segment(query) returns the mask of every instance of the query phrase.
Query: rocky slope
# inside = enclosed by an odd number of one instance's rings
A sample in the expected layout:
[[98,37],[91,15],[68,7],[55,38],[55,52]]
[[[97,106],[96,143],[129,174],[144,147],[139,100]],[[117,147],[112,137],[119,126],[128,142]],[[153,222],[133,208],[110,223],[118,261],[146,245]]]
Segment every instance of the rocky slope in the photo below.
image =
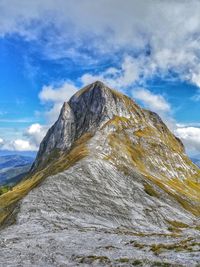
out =
[[0,197],[0,219],[2,226],[0,237],[0,255],[2,266],[52,266],[75,266],[79,265],[88,266],[128,266],[132,265],[149,266],[155,266],[164,262],[170,266],[195,266],[200,259],[199,252],[199,230],[200,201],[199,168],[190,161],[186,155],[182,143],[168,129],[157,114],[140,108],[133,100],[109,88],[100,82],[95,82],[81,90],[72,97],[69,102],[64,104],[57,122],[51,128],[42,142],[36,159],[28,179],[17,186],[11,191]]

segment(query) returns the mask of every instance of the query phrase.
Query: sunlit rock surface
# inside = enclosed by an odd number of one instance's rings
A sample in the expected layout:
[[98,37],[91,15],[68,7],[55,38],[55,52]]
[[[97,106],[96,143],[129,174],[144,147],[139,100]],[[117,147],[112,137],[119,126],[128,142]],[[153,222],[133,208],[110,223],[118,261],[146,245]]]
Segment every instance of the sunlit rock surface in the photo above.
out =
[[[25,189],[34,187],[31,181],[45,173],[46,178],[17,203],[15,207],[4,222],[0,234],[0,266],[130,266],[134,265],[143,266],[178,266],[196,266],[200,262],[199,213],[199,180],[200,174],[199,169],[187,158],[182,144],[167,128],[157,114],[142,109],[130,99],[107,87],[99,81],[79,91],[72,97],[69,103],[65,103],[58,120],[49,131],[41,144],[37,158],[30,175],[30,181],[20,185],[5,195],[0,200],[0,208],[6,201],[12,204],[11,200]],[[3,209],[9,208],[11,204],[6,204]],[[57,174],[52,175],[56,168]],[[84,152],[84,157],[79,157]]]

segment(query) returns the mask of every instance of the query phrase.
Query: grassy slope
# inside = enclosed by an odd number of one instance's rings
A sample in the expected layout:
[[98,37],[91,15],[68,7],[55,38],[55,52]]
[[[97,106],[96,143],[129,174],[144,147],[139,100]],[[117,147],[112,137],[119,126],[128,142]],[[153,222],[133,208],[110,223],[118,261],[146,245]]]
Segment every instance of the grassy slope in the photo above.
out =
[[[149,180],[150,180],[173,197],[187,210],[191,212],[196,216],[200,216],[200,169],[192,163],[188,157],[183,152],[183,148],[172,133],[169,131],[163,135],[159,134],[160,143],[154,142],[150,143],[151,149],[145,149],[141,144],[141,138],[149,138],[149,136],[154,136],[158,135],[154,128],[147,126],[144,130],[140,130],[133,133],[139,140],[137,144],[133,144],[125,130],[132,127],[131,122],[124,118],[116,117],[108,123],[117,126],[118,130],[115,132],[110,134],[109,139],[109,143],[112,148],[112,153],[104,158],[111,161],[118,167],[118,168],[126,173],[127,171],[127,167],[130,163],[134,167]],[[146,162],[147,157],[152,157],[151,152],[162,153],[162,147],[166,144],[171,151],[181,155],[184,162],[194,170],[194,174],[184,179],[177,177],[170,179],[163,173],[158,176],[149,170],[153,169],[154,166]],[[185,173],[184,169],[179,169],[179,174]],[[121,159],[119,159],[119,150],[120,154]],[[160,157],[164,157],[163,153]],[[164,159],[164,161],[168,159]]]

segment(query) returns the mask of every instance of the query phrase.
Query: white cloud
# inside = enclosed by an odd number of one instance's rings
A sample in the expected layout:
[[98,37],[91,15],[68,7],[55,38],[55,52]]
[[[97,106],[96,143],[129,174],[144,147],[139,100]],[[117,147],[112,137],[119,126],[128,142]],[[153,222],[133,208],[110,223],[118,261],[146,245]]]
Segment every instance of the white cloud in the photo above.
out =
[[17,139],[9,142],[5,142],[5,143],[2,147],[3,150],[7,150],[20,151],[33,151],[38,149],[35,145],[31,144],[28,140]]
[[56,87],[51,85],[49,86],[44,86],[39,94],[39,99],[43,102],[41,103],[46,104],[50,103],[51,104],[51,108],[46,112],[46,118],[49,124],[55,122],[58,117],[61,108],[64,102],[69,100],[71,96],[77,92],[78,88],[71,82],[64,82],[60,87]]
[[195,153],[200,153],[200,128],[196,127],[181,127],[179,126],[175,131],[175,133],[183,142],[189,152],[194,154]]
[[[37,0],[33,1],[19,0],[1,0],[0,5],[0,35],[4,36],[5,34],[17,33],[27,39],[34,39],[39,42],[46,57],[53,59],[66,58],[73,60],[78,58],[79,64],[82,60],[82,66],[88,66],[90,62],[98,64],[109,58],[118,62],[119,58],[124,58],[124,52],[136,55],[132,57],[139,63],[125,60],[122,66],[123,75],[119,78],[118,82],[125,86],[138,79],[141,74],[145,76],[159,73],[159,75],[167,75],[171,69],[178,74],[180,79],[186,80],[199,86],[200,68],[200,47],[199,43],[200,33],[200,22],[199,18],[200,6],[200,1],[196,0],[186,1],[166,1],[126,0],[125,4],[123,0],[103,0],[99,1],[87,0],[66,1],[62,0],[55,1],[51,0]],[[45,39],[40,37],[45,35]],[[138,58],[138,54],[142,56]]]
[[0,140],[0,147],[3,145],[4,141],[1,137]]
[[153,111],[158,112],[164,113],[166,112],[170,112],[171,108],[170,105],[165,99],[162,95],[152,93],[152,92],[147,89],[142,88],[138,88],[140,89],[132,90],[132,96],[136,99],[141,101],[145,106],[146,107]]
[[30,141],[33,146],[39,147],[40,142],[41,142],[45,135],[49,127],[44,125],[40,125],[39,123],[35,123],[28,127],[28,128],[24,134],[25,136],[29,138],[29,143]]
[[83,85],[84,86],[97,80],[100,80],[104,82],[108,85],[114,88],[123,89],[127,88],[137,82],[139,82],[140,76],[142,73],[142,66],[144,63],[144,58],[141,58],[137,60],[130,56],[125,56],[121,64],[118,68],[109,68],[100,73],[96,75],[95,75],[88,73],[84,74],[80,79]]
[[39,145],[46,133],[49,127],[45,125],[41,125],[37,123],[30,125],[24,132],[21,136],[23,138],[15,138],[4,140],[1,137],[0,140],[0,145],[1,149],[5,150],[18,151],[37,151],[39,147]]
[[66,82],[59,87],[55,87],[51,85],[49,86],[44,86],[39,94],[39,98],[44,102],[61,102],[68,101],[71,96],[77,91],[77,87],[75,87],[72,83]]
[[118,78],[117,76],[116,84],[118,84],[121,86],[119,87],[124,87],[128,86],[132,84],[139,79],[139,76],[141,71],[140,60],[134,60],[132,57],[128,56],[126,57],[125,58],[123,64],[122,62],[121,70],[121,74]]
[[54,103],[52,107],[47,111],[45,112],[45,116],[48,123],[51,124],[55,122],[58,118],[59,114],[63,104],[63,102],[57,102],[59,103]]
[[176,127],[181,128],[187,127],[191,127],[200,128],[200,122],[197,122],[193,123],[176,123]]
[[199,87],[200,87],[200,72],[198,73],[193,73],[195,72],[191,73],[191,81],[196,85]]

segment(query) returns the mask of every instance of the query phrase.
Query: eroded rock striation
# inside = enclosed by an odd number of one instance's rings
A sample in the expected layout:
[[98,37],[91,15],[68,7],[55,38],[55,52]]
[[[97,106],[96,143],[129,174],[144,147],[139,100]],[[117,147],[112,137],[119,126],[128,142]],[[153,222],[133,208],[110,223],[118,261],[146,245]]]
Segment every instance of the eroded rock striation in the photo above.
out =
[[0,220],[2,224],[2,229],[0,233],[0,255],[2,266],[40,266],[128,266],[136,264],[143,266],[154,266],[163,262],[172,266],[195,266],[200,259],[199,252],[199,226],[200,204],[199,186],[200,169],[190,161],[185,153],[183,145],[169,130],[157,114],[141,108],[130,98],[110,88],[98,81],[77,92],[68,102],[64,104],[57,122],[51,127],[41,144],[37,157],[28,178],[9,192],[0,197]]

